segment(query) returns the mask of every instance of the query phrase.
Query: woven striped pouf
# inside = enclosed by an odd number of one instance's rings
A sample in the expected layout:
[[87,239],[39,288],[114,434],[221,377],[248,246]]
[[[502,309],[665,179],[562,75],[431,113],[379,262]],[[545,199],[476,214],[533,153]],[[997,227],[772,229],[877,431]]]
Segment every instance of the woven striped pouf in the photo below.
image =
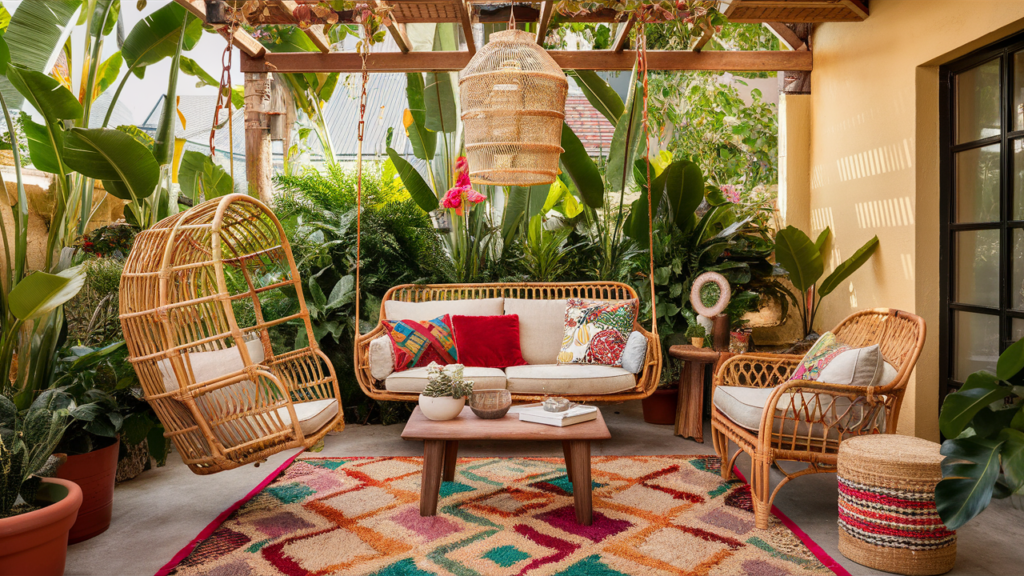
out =
[[954,565],[956,553],[956,535],[943,524],[935,507],[934,490],[941,476],[939,444],[914,437],[890,434],[853,437],[842,442],[838,456],[839,505],[839,551],[848,558],[867,567],[907,575],[933,575],[948,572]]

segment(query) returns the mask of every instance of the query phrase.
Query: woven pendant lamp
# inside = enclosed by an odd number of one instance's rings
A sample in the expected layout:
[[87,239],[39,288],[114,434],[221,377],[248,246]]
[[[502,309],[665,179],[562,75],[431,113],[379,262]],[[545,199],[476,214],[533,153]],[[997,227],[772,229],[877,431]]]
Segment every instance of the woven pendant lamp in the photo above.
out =
[[460,97],[470,179],[476,185],[532,186],[552,183],[557,177],[559,156],[563,151],[560,145],[568,82],[559,65],[536,43],[534,34],[514,29],[491,34],[489,42],[471,60],[463,71],[460,83]]

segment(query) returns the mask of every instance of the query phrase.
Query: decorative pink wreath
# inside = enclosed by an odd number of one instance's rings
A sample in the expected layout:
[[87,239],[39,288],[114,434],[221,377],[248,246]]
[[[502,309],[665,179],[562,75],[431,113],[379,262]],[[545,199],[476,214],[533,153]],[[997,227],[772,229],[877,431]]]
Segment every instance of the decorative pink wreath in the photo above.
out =
[[[696,278],[692,286],[690,297],[691,304],[696,312],[701,315],[706,317],[711,318],[720,314],[725,310],[731,298],[731,289],[728,280],[722,275],[716,272],[705,272]],[[705,307],[701,299],[701,292],[704,286],[709,283],[713,283],[719,286],[720,292],[718,300],[712,307]]]

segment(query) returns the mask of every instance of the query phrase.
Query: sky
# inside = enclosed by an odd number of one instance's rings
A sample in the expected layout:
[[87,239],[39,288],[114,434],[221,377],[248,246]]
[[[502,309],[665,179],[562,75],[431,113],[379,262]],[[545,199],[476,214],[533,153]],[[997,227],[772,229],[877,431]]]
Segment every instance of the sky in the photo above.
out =
[[[127,105],[137,123],[141,123],[166,91],[171,59],[166,59],[147,68],[144,80],[134,77],[128,81],[118,101]],[[221,58],[226,42],[220,35],[204,32],[196,46],[184,54],[195,61],[213,77],[219,79],[221,70]],[[142,11],[137,10],[137,0],[121,0],[121,17],[124,21],[126,37],[138,21],[168,3],[173,0],[148,0],[146,8]],[[78,86],[81,70],[78,70],[85,47],[85,25],[76,27],[72,35],[73,56],[75,64],[73,86]],[[216,95],[217,91],[212,87],[196,88],[196,78],[183,74],[179,74],[177,91],[179,95],[201,94]],[[232,64],[231,80],[234,85],[243,85],[243,77],[239,67],[240,58],[236,48]],[[112,32],[105,40],[103,48],[103,60],[117,51],[116,32]],[[2,0],[3,5],[11,14],[24,2],[40,0]],[[107,90],[112,92],[116,88],[116,84]]]

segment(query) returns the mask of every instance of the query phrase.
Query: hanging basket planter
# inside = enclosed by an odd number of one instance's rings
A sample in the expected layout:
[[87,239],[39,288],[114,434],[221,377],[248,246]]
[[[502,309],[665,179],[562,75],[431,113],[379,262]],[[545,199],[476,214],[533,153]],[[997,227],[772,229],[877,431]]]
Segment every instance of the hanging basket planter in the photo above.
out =
[[560,145],[568,82],[559,65],[536,43],[534,34],[515,29],[492,34],[490,40],[472,59],[463,71],[460,83],[460,99],[471,182],[483,185],[528,186],[552,183],[557,178],[559,157],[563,150]]

